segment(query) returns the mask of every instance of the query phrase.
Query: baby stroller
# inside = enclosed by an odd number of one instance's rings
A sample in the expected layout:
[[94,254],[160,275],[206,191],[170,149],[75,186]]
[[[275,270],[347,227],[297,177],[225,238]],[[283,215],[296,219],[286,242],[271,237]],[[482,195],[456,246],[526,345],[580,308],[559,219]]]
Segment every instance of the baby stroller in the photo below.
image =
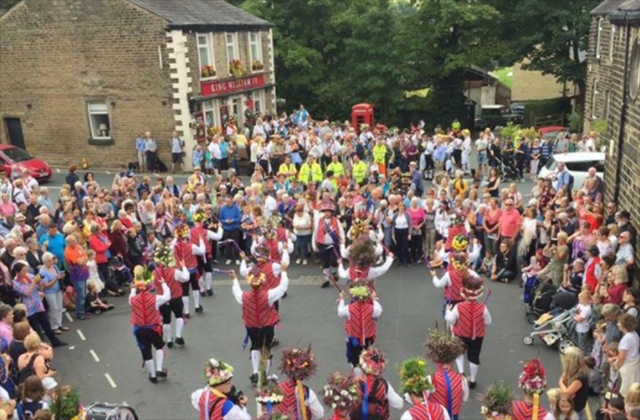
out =
[[543,314],[534,324],[534,331],[523,337],[523,343],[528,346],[532,345],[536,336],[549,347],[557,347],[562,355],[568,347],[576,346],[570,335],[570,324],[573,323],[573,317],[575,313],[575,309],[560,312],[557,310]]
[[112,264],[109,268],[109,277],[115,279],[116,283],[121,287],[126,286],[128,287],[131,283],[133,278],[131,271],[124,263],[122,256],[116,256],[113,260]]
[[507,158],[503,159],[499,159],[496,157],[494,157],[498,164],[498,168],[500,169],[500,173],[502,174],[504,179],[509,180],[520,180],[519,172],[514,163],[513,159]]
[[[541,280],[535,276],[530,276],[525,283],[524,302],[527,306],[525,314],[529,323],[533,325],[538,319],[542,315],[551,311],[554,296],[557,290],[551,283],[545,283],[540,286]],[[528,295],[531,300],[527,302]]]

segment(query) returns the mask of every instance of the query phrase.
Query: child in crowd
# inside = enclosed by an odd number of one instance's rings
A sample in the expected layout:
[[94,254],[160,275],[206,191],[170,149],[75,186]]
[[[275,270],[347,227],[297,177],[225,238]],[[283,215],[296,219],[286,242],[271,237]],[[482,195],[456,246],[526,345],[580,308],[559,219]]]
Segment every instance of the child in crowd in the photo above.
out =
[[559,398],[554,411],[554,416],[556,420],[580,420],[576,411],[575,412],[573,397],[565,393],[562,393]]
[[97,268],[97,264],[95,258],[95,252],[92,250],[87,250],[87,266],[89,270],[89,277],[88,281],[93,280],[95,283],[98,294],[104,289],[104,284],[100,278]]
[[448,265],[449,259],[449,255],[445,249],[444,242],[442,240],[435,242],[435,248],[433,252],[434,254],[432,260],[431,258],[430,267],[433,269],[437,268],[441,268],[446,269]]
[[614,364],[617,358],[619,353],[618,348],[618,342],[611,342],[606,344],[604,348],[604,355],[608,361],[608,365],[610,366],[609,372],[603,372],[609,379],[607,385],[607,389],[613,389],[617,381],[618,377],[617,371],[611,368]]
[[468,250],[468,255],[470,266],[476,271],[479,269],[482,263],[482,259],[480,258],[482,249],[482,246],[477,238],[474,237],[472,240]]
[[603,344],[603,338],[605,334],[606,322],[601,322],[595,325],[593,336],[593,345],[591,353],[591,357],[593,357],[596,363],[596,367],[599,369],[602,363],[603,349],[602,342]]
[[591,295],[587,289],[578,294],[578,303],[576,307],[576,312],[573,318],[576,323],[575,329],[578,339],[578,347],[582,350],[584,354],[589,354],[590,348],[589,337],[590,339],[590,321],[593,311],[591,305]]
[[602,319],[602,309],[604,305],[602,296],[598,293],[597,293],[593,295],[592,296],[592,307],[594,315],[596,320],[599,321]]
[[540,265],[536,256],[532,256],[529,261],[529,265],[522,268],[522,285],[525,286],[527,282],[527,280],[531,278],[536,276],[537,272],[541,270]]
[[591,356],[586,356],[584,359],[585,364],[589,370],[589,392],[590,396],[599,396],[603,388],[603,379],[601,374],[597,368],[596,363],[596,359]]
[[68,311],[74,311],[75,309],[76,301],[76,297],[75,290],[72,288],[74,287],[70,285],[65,288],[65,290],[63,294],[63,307]]
[[85,311],[98,315],[106,311],[113,309],[114,305],[110,304],[100,299],[97,290],[97,283],[93,280],[89,280],[87,283],[87,293],[85,301]]
[[493,256],[492,252],[490,249],[486,249],[485,254],[485,256],[482,260],[481,267],[477,270],[478,274],[483,274],[488,275],[492,272]]
[[552,388],[548,390],[547,390],[546,394],[548,399],[550,409],[553,411],[556,407],[561,394],[561,392],[560,388]]

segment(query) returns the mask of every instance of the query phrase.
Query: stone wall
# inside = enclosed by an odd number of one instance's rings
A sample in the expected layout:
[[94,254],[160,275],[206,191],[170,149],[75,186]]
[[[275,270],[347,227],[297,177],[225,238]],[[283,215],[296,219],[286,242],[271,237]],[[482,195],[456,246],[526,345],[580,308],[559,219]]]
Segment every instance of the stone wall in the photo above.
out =
[[[169,149],[168,140],[174,127],[172,104],[172,87],[169,75],[169,61],[166,46],[166,21],[123,0],[58,0],[54,1],[26,0],[0,18],[2,41],[0,45],[0,116],[21,117],[26,146],[28,150],[54,164],[78,163],[85,156],[91,166],[111,166],[137,159],[134,144],[137,132],[150,131],[158,141],[161,158],[168,164]],[[103,101],[108,107],[112,141],[91,141],[86,101]],[[0,127],[0,140],[7,142],[6,127]]]

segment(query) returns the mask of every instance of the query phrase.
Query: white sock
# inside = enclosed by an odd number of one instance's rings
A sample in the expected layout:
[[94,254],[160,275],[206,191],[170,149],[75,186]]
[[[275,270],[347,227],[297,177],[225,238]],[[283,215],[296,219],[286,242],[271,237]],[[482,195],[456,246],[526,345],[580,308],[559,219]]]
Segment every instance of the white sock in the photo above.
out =
[[149,360],[146,360],[144,363],[145,368],[147,369],[151,377],[156,377],[156,372],[153,359]]
[[200,306],[200,292],[196,290],[192,291],[192,293],[194,301],[194,308],[199,308]]
[[171,332],[171,324],[163,324],[162,328],[163,330],[164,340],[165,342],[169,342],[172,341]]
[[183,313],[184,315],[188,315],[189,313],[189,297],[187,296],[182,296],[183,308]]
[[258,350],[252,350],[251,353],[251,359],[253,371],[253,373],[258,373],[259,371],[260,355],[260,351]]
[[159,371],[163,371],[164,352],[163,349],[157,349],[155,353],[156,353],[156,362],[157,370]]
[[456,358],[456,363],[459,373],[464,374],[464,357],[465,356],[461,355]]
[[205,278],[206,290],[212,290],[212,281],[213,281],[212,277],[212,273],[205,273]]
[[176,327],[176,337],[181,338],[182,338],[182,334],[185,323],[183,318],[177,318],[175,323]]
[[270,370],[271,364],[271,358],[268,358],[266,362],[266,372],[267,376]]
[[478,374],[479,365],[471,363],[469,363],[470,371],[470,382],[476,382],[477,372]]

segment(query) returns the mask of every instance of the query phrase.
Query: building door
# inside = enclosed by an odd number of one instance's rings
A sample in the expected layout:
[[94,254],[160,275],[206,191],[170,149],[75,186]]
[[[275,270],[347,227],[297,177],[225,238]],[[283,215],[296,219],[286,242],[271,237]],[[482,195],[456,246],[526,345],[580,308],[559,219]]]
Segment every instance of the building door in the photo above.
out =
[[7,128],[9,143],[19,148],[26,149],[25,146],[21,122],[20,118],[6,118],[5,123]]

